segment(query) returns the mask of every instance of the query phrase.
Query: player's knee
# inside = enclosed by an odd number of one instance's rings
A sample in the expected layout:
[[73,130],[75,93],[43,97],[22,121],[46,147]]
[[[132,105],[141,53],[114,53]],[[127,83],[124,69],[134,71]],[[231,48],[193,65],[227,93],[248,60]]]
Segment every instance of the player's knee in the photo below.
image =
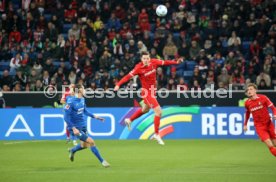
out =
[[95,146],[95,141],[91,138],[90,137],[87,139],[87,143],[88,143],[90,147]]
[[82,148],[87,148],[87,146],[84,142],[80,142],[82,143],[80,144]]
[[148,108],[144,108],[143,107],[142,112],[145,113],[149,112],[150,109]]
[[157,110],[155,113],[155,115],[161,117],[162,115],[162,110]]

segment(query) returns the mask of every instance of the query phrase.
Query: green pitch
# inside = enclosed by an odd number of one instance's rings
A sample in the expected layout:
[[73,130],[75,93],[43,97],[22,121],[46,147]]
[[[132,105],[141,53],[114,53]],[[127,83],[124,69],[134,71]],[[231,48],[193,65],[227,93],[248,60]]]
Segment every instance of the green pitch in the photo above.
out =
[[271,155],[265,145],[257,140],[165,140],[166,146],[160,146],[153,141],[125,140],[97,140],[97,145],[103,156],[111,165],[111,168],[103,168],[91,152],[90,150],[84,150],[77,153],[74,162],[69,162],[67,149],[72,144],[65,144],[65,141],[35,141],[31,142],[27,141],[0,141],[0,181],[5,182],[111,182],[177,182],[189,181],[212,182],[217,181],[222,182],[227,181],[231,182],[236,181],[249,182],[258,181],[276,181],[276,158]]

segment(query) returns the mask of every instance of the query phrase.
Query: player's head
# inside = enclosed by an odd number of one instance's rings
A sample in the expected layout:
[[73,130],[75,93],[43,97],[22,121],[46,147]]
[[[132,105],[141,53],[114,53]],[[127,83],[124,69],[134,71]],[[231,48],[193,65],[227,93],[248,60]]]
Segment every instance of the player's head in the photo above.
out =
[[245,91],[247,96],[250,97],[250,98],[255,96],[257,92],[257,85],[253,83],[249,83],[246,87],[246,91]]
[[144,65],[148,65],[150,61],[150,56],[149,52],[145,51],[141,52],[141,61],[142,61]]
[[76,94],[75,93],[75,84],[70,84],[69,86],[71,96],[72,95]]
[[77,84],[76,86],[76,90],[79,96],[84,96],[85,92],[84,86],[81,84]]

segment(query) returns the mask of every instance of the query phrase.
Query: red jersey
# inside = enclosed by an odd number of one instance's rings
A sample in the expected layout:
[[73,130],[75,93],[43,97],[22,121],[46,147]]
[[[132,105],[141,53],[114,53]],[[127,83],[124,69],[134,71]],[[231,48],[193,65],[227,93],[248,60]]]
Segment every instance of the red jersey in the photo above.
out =
[[70,95],[71,95],[70,90],[69,88],[68,90],[66,90],[64,94],[62,96],[61,100],[62,100],[66,101],[66,97]]
[[169,60],[164,61],[156,59],[151,59],[148,65],[144,65],[142,62],[138,63],[132,71],[127,75],[120,80],[117,84],[119,86],[126,82],[132,77],[136,75],[138,75],[140,79],[142,86],[143,89],[150,90],[151,86],[152,88],[156,88],[156,69],[160,66],[166,65],[170,65],[177,64],[177,62],[175,61],[167,61]]
[[268,108],[271,108],[273,112],[274,115],[276,115],[276,109],[271,101],[266,96],[261,94],[257,94],[257,98],[253,100],[254,99],[249,99],[245,102],[246,114],[245,124],[246,126],[251,112],[253,117],[255,127],[262,126],[266,125],[267,123],[271,122],[270,116],[269,113]]

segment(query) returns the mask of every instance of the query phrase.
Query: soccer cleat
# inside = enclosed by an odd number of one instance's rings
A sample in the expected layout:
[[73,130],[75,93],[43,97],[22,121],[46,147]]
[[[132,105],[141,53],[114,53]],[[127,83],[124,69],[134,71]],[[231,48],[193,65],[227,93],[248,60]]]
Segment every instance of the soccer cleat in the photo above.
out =
[[165,145],[164,141],[163,141],[159,135],[155,134],[154,134],[152,139],[156,140],[158,143],[158,144],[163,145]]
[[74,160],[74,153],[70,150],[72,149],[68,148],[69,156],[70,161],[73,162]]
[[110,164],[106,161],[105,160],[101,163],[102,165],[102,166],[106,168],[110,167]]
[[75,140],[73,140],[73,144],[74,146],[78,145],[77,141]]
[[131,126],[131,120],[128,118],[127,117],[124,121],[126,126],[127,126],[129,131],[132,129]]

